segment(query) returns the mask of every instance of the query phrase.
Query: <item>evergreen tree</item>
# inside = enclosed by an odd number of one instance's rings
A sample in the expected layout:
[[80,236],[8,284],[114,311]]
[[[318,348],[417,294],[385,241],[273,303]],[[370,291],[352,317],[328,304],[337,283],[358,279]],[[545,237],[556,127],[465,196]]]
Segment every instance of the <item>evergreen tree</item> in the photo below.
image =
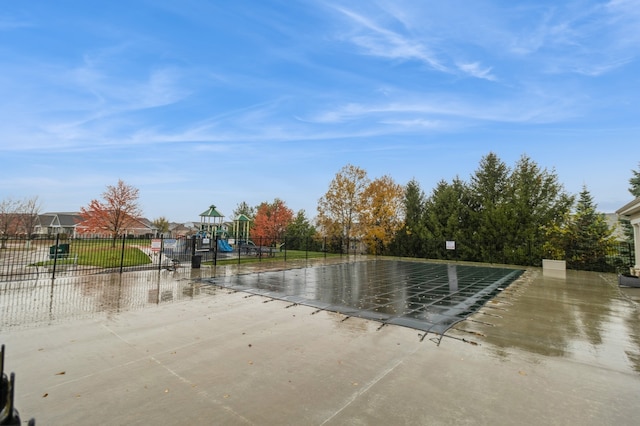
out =
[[243,201],[243,202],[239,203],[236,208],[233,212],[233,219],[237,219],[236,218],[241,215],[244,215],[252,220],[255,216],[256,212],[256,208],[252,207],[250,207],[247,203]]
[[[637,198],[640,197],[640,170],[636,171],[637,170],[632,170],[632,176],[629,180],[630,185],[629,190],[629,191],[633,196]],[[640,168],[640,164],[639,162],[639,166]]]
[[[619,222],[622,229],[625,239],[628,244],[634,244],[634,231],[629,219],[624,217],[620,217]],[[629,180],[630,185],[628,189],[631,195],[636,198],[640,197],[640,171],[632,170],[632,176]]]
[[505,193],[505,201],[504,205],[508,212],[505,218],[506,242],[507,249],[505,253],[507,263],[521,264],[527,263],[533,258],[542,258],[540,249],[544,240],[544,229],[559,219],[566,216],[574,202],[573,197],[565,192],[555,173],[541,168],[527,156],[523,155],[516,164],[508,180],[508,184]]
[[479,167],[471,178],[470,189],[470,213],[469,229],[474,229],[473,242],[476,248],[475,259],[486,262],[503,262],[505,242],[508,237],[508,201],[505,197],[509,178],[509,167],[492,152],[481,159]]
[[313,243],[313,237],[316,232],[316,230],[307,218],[304,210],[299,210],[291,223],[287,226],[287,248],[292,250],[301,249],[309,249],[309,245]]
[[574,269],[607,271],[606,257],[613,242],[612,231],[608,225],[604,214],[597,212],[591,195],[585,185],[579,195],[575,212],[571,218],[566,246],[568,266]]
[[[424,214],[424,223],[427,230],[427,234],[431,243],[426,256],[436,258],[445,258],[449,256],[445,245],[447,241],[455,241],[459,249],[462,244],[467,248],[469,215],[469,200],[467,186],[457,177],[450,184],[443,180],[439,181],[425,205]],[[473,257],[473,252],[467,254]]]
[[425,196],[418,183],[414,178],[406,184],[404,191],[404,197],[403,204],[405,215],[404,223],[397,233],[394,244],[397,253],[402,256],[419,257],[423,257],[422,244],[425,237],[424,228],[422,221],[425,200]]

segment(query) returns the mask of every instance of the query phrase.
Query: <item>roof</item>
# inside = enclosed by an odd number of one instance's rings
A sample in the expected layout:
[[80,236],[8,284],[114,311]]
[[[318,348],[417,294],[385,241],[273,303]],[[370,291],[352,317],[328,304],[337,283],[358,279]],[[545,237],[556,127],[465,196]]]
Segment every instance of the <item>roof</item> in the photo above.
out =
[[628,203],[615,212],[619,215],[627,216],[640,215],[640,197],[639,197],[634,200]]
[[79,213],[69,212],[47,212],[39,215],[39,219],[42,226],[50,226],[73,227],[83,219]]
[[247,222],[252,220],[244,214],[240,214],[235,220],[236,221],[242,221]]
[[216,210],[216,206],[214,205],[210,205],[208,210],[205,211],[198,216],[203,217],[225,217],[221,213]]

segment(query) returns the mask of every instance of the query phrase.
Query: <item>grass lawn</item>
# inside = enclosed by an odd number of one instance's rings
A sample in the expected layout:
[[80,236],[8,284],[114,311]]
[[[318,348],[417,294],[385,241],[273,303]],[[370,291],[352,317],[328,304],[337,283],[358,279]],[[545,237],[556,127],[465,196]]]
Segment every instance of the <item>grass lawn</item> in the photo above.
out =
[[[271,257],[267,255],[260,257],[253,255],[242,255],[239,259],[236,252],[234,257],[216,260],[218,266],[228,265],[264,262],[277,262],[285,260],[285,252],[276,251],[275,256]],[[330,257],[337,257],[341,255],[335,254],[317,251],[291,250],[286,250],[286,261],[317,258]],[[202,262],[207,265],[212,265],[214,261]]]
[[122,242],[117,240],[114,248],[111,240],[80,240],[70,242],[69,252],[68,256],[35,263],[34,266],[51,266],[55,262],[60,265],[69,264],[74,264],[88,266],[93,266],[103,268],[114,268],[122,266],[127,267],[144,265],[152,263],[150,257],[134,245],[139,245],[146,246],[145,241],[136,240],[126,241],[123,257]]

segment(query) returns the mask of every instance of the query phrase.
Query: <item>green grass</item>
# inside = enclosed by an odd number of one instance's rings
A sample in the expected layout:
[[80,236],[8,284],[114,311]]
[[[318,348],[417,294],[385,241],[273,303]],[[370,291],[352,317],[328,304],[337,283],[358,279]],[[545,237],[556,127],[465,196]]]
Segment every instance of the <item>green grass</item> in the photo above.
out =
[[[246,264],[262,262],[277,262],[285,260],[285,252],[278,251],[272,258],[267,255],[263,255],[261,258],[254,255],[242,255],[239,259],[236,252],[234,257],[223,259],[217,259],[217,265],[219,266],[239,264]],[[322,252],[298,250],[286,250],[286,261],[318,258],[322,258],[326,256],[327,258],[341,256],[338,254],[334,254]],[[214,261],[202,262],[207,265],[212,265]]]
[[92,266],[104,268],[116,268],[122,266],[127,267],[144,265],[151,263],[151,259],[142,251],[136,247],[125,247],[123,256],[122,247],[117,245],[113,249],[110,242],[101,243],[97,242],[90,245],[81,244],[80,250],[75,250],[72,244],[68,257],[64,258],[52,259],[34,264],[36,266],[52,266],[55,262],[60,265],[69,264],[75,264],[87,266]]

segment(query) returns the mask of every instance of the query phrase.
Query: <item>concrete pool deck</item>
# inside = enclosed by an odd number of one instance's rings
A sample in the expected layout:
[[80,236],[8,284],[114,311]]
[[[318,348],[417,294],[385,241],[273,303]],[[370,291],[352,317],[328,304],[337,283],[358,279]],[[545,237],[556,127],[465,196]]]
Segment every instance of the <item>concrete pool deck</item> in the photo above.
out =
[[[47,322],[2,327],[0,342],[6,344],[5,371],[16,372],[16,402],[23,421],[35,416],[38,425],[226,424],[267,425],[354,425],[543,424],[618,425],[637,424],[640,417],[640,328],[639,289],[618,289],[615,275],[568,271],[566,279],[545,278],[540,269],[531,269],[477,313],[447,332],[439,346],[416,330],[373,322],[307,307],[194,283],[192,273],[162,275],[163,285],[172,285],[186,296],[138,309],[114,308],[103,294],[99,300],[112,310]],[[132,288],[156,283],[150,282],[126,283]],[[0,293],[0,304],[7,303],[6,293]],[[158,302],[164,293],[158,284]]]

